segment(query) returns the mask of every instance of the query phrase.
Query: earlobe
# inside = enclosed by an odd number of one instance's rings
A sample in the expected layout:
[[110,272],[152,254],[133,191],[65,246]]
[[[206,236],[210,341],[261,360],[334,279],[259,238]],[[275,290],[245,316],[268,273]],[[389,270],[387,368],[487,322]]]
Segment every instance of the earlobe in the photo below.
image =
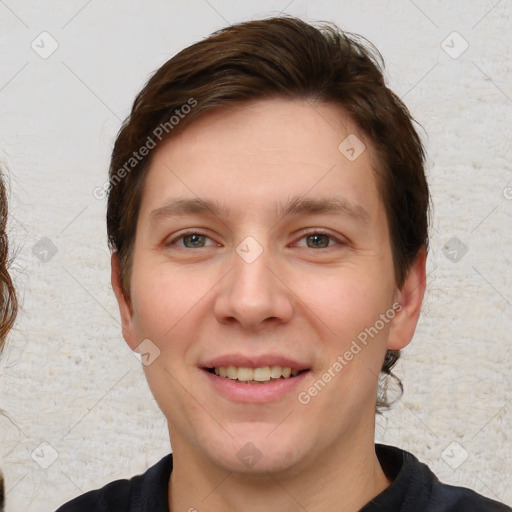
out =
[[111,256],[111,282],[113,290],[117,300],[122,324],[122,332],[125,340],[132,350],[136,348],[138,344],[133,322],[133,314],[131,304],[129,300],[122,289],[120,268],[118,255],[115,251]]
[[388,340],[387,348],[393,350],[400,350],[409,344],[412,339],[416,328],[420,313],[426,285],[426,250],[424,246],[418,253],[418,254],[406,277],[405,281],[402,286],[397,292],[397,296],[396,300],[401,306],[401,308],[392,320]]

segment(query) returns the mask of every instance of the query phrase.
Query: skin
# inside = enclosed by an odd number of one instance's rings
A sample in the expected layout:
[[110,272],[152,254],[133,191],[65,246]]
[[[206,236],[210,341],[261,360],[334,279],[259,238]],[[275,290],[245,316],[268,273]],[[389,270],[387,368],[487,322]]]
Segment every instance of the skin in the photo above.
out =
[[[375,455],[374,438],[377,379],[387,348],[401,349],[411,341],[417,323],[425,286],[425,252],[421,250],[401,290],[396,287],[386,213],[376,185],[373,147],[339,105],[274,99],[255,102],[206,114],[155,151],[142,197],[134,249],[129,300],[122,294],[117,256],[112,256],[112,282],[122,317],[124,338],[133,350],[145,339],[151,339],[161,353],[145,370],[149,385],[168,422],[175,466],[169,484],[169,504],[173,511],[265,510],[356,511],[390,484]],[[310,370],[298,389],[276,401],[260,405],[232,402],[215,391],[199,366],[212,357],[234,353],[283,355],[307,363]],[[297,401],[298,392],[308,389],[350,346],[360,332],[372,325],[398,301],[403,308],[306,406]],[[344,214],[310,214],[283,217],[272,209],[273,202],[284,203],[295,195],[318,200],[338,196],[367,211],[366,222]],[[175,199],[198,198],[222,201],[230,215],[187,214],[176,218],[150,214]],[[349,161],[337,148],[349,134],[355,134],[367,147],[355,161]],[[249,265],[234,249],[249,235],[264,249],[260,256]],[[252,468],[245,467],[236,453],[249,442],[263,455]],[[188,229],[206,236],[194,240],[179,238]],[[307,237],[320,230],[330,237]]]

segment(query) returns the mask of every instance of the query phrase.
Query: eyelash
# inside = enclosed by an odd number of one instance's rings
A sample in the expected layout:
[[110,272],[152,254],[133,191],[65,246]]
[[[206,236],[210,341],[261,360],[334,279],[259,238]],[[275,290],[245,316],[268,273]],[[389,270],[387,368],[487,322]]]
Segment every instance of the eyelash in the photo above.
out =
[[[320,229],[318,230],[313,230],[302,234],[302,236],[297,240],[301,240],[309,236],[316,235],[322,235],[326,236],[331,240],[335,241],[339,245],[347,245],[347,243],[335,237],[331,234]],[[211,240],[211,238],[207,235],[198,231],[191,230],[180,234],[180,235],[165,243],[165,247],[170,246],[177,245],[176,242],[183,239],[188,236],[193,235],[197,235],[202,236]],[[332,247],[330,244],[326,247],[322,247],[319,249],[327,249]],[[194,250],[194,249],[186,247],[181,246],[182,249],[187,249]],[[310,249],[316,249],[309,247],[304,247]],[[200,249],[205,247],[197,247]]]

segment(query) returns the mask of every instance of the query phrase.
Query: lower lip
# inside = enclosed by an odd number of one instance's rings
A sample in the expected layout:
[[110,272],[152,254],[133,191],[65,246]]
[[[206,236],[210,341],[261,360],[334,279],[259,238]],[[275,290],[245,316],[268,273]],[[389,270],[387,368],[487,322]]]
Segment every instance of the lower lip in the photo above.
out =
[[250,384],[233,380],[225,377],[221,377],[211,373],[204,369],[203,372],[209,380],[214,389],[232,401],[246,403],[265,403],[278,400],[282,398],[299,386],[309,372],[305,371],[294,377],[278,379],[265,384]]

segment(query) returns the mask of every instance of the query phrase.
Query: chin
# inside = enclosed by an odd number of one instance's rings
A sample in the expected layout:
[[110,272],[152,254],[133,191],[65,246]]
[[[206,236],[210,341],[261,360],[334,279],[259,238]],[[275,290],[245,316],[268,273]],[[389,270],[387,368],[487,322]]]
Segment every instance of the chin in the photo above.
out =
[[296,469],[304,455],[304,436],[293,436],[289,430],[283,427],[281,431],[274,425],[267,423],[255,424],[237,424],[237,428],[228,428],[233,438],[214,441],[207,448],[209,457],[219,466],[226,471],[247,475],[252,475],[256,478],[260,476],[268,479],[268,473],[288,473],[292,468]]

